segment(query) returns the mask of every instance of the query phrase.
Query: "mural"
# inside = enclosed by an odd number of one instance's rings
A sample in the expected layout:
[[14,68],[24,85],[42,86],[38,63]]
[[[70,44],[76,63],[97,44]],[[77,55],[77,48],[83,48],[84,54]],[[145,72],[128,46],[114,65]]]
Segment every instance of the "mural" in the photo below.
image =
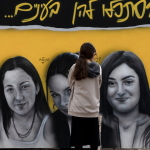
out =
[[71,124],[72,118],[68,113],[68,103],[71,92],[67,80],[69,71],[72,65],[75,64],[79,56],[78,52],[81,45],[86,42],[92,43],[95,47],[98,55],[95,60],[102,66],[102,86],[100,90],[100,119],[102,115],[101,134],[101,148],[141,148],[150,149],[150,95],[149,91],[150,71],[149,63],[150,65],[149,53],[150,49],[149,38],[150,33],[149,22],[149,8],[150,4],[149,0],[134,0],[130,1],[116,0],[71,0],[42,0],[44,1],[37,0],[36,3],[30,0],[7,0],[0,2],[0,53],[1,51],[0,60],[0,148],[70,148],[70,144]]

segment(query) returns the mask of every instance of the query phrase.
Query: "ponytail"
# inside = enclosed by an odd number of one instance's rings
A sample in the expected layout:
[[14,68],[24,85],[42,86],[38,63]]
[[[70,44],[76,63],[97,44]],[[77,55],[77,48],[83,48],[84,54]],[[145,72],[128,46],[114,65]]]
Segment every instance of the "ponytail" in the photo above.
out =
[[77,61],[75,67],[75,69],[73,73],[72,78],[76,79],[74,80],[79,80],[84,79],[88,76],[87,69],[87,62],[85,57],[81,55]]
[[91,59],[93,57],[94,53],[96,53],[95,47],[90,43],[85,43],[81,46],[80,51],[80,56],[76,63],[74,71],[72,75],[72,79],[79,80],[87,78],[88,76],[87,68],[88,66],[86,59]]

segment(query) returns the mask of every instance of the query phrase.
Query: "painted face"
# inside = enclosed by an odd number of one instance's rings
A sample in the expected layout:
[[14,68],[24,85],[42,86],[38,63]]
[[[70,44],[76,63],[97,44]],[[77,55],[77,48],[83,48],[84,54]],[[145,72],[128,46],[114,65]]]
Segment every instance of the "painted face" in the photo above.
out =
[[67,116],[71,116],[68,113],[68,105],[69,99],[71,92],[71,90],[68,84],[68,80],[67,79],[64,75],[60,74],[56,74],[58,75],[53,75],[53,76],[49,78],[48,85],[48,86],[50,90],[51,95],[53,99],[54,103],[61,112]]
[[126,64],[124,63],[114,69],[109,76],[108,81],[107,98],[114,111],[121,112],[130,112],[133,108],[137,107],[139,102],[140,96],[140,87],[139,78],[135,71]]
[[9,107],[10,107],[13,112],[19,115],[26,115],[33,107],[35,102],[36,96],[37,93],[38,95],[39,88],[40,87],[36,88],[34,83],[32,79],[24,70],[20,68],[16,68],[16,69],[9,71],[6,72],[4,78],[3,82],[4,90],[4,94]]

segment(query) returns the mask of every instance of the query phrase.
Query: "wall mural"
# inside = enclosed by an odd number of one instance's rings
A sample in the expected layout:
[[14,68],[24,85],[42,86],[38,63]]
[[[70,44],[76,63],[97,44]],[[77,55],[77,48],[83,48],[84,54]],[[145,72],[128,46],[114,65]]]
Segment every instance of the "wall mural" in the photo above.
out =
[[[101,130],[100,137],[102,148],[135,148],[150,149],[150,98],[149,83],[150,79],[149,38],[150,33],[149,22],[150,15],[149,12],[150,0],[134,0],[130,1],[116,0],[82,0],[82,2],[78,0],[42,0],[33,1],[15,0],[16,1],[7,0],[0,2],[0,41],[1,39],[0,49],[1,53],[0,58],[0,148],[70,148],[70,144],[71,124],[72,116],[68,115],[68,104],[71,90],[68,84],[68,74],[71,67],[76,62],[79,57],[80,46],[86,42],[92,43],[95,47],[97,52],[97,56],[94,61],[98,62],[102,68],[102,85],[100,89],[100,112],[99,117],[101,122],[100,126]],[[89,144],[84,147],[89,149]]]

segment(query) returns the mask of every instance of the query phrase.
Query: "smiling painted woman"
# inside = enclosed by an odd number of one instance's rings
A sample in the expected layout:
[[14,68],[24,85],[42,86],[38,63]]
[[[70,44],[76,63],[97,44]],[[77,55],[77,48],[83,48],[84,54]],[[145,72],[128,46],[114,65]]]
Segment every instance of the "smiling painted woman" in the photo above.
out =
[[101,140],[102,144],[102,148],[150,148],[150,94],[148,82],[144,66],[142,62],[134,53],[126,51],[118,51],[113,53],[106,57],[102,63],[102,70],[103,68],[102,77],[103,83],[101,89],[101,97],[100,101],[101,101],[100,111],[103,115],[102,124]]
[[48,104],[45,97],[41,80],[39,75],[37,71],[30,61],[23,57],[19,56],[17,57],[11,58],[5,61],[1,68],[0,73],[0,100],[2,115],[2,127],[0,131],[1,143],[0,148],[52,148],[57,146],[55,136],[52,130],[52,121]]
[[126,63],[123,63],[117,67],[113,70],[109,76],[108,81],[107,98],[110,104],[113,108],[113,113],[117,114],[117,113],[121,112],[124,113],[129,112],[134,110],[132,109],[138,109],[138,107],[140,96],[140,87],[139,78],[135,71],[129,67]]

